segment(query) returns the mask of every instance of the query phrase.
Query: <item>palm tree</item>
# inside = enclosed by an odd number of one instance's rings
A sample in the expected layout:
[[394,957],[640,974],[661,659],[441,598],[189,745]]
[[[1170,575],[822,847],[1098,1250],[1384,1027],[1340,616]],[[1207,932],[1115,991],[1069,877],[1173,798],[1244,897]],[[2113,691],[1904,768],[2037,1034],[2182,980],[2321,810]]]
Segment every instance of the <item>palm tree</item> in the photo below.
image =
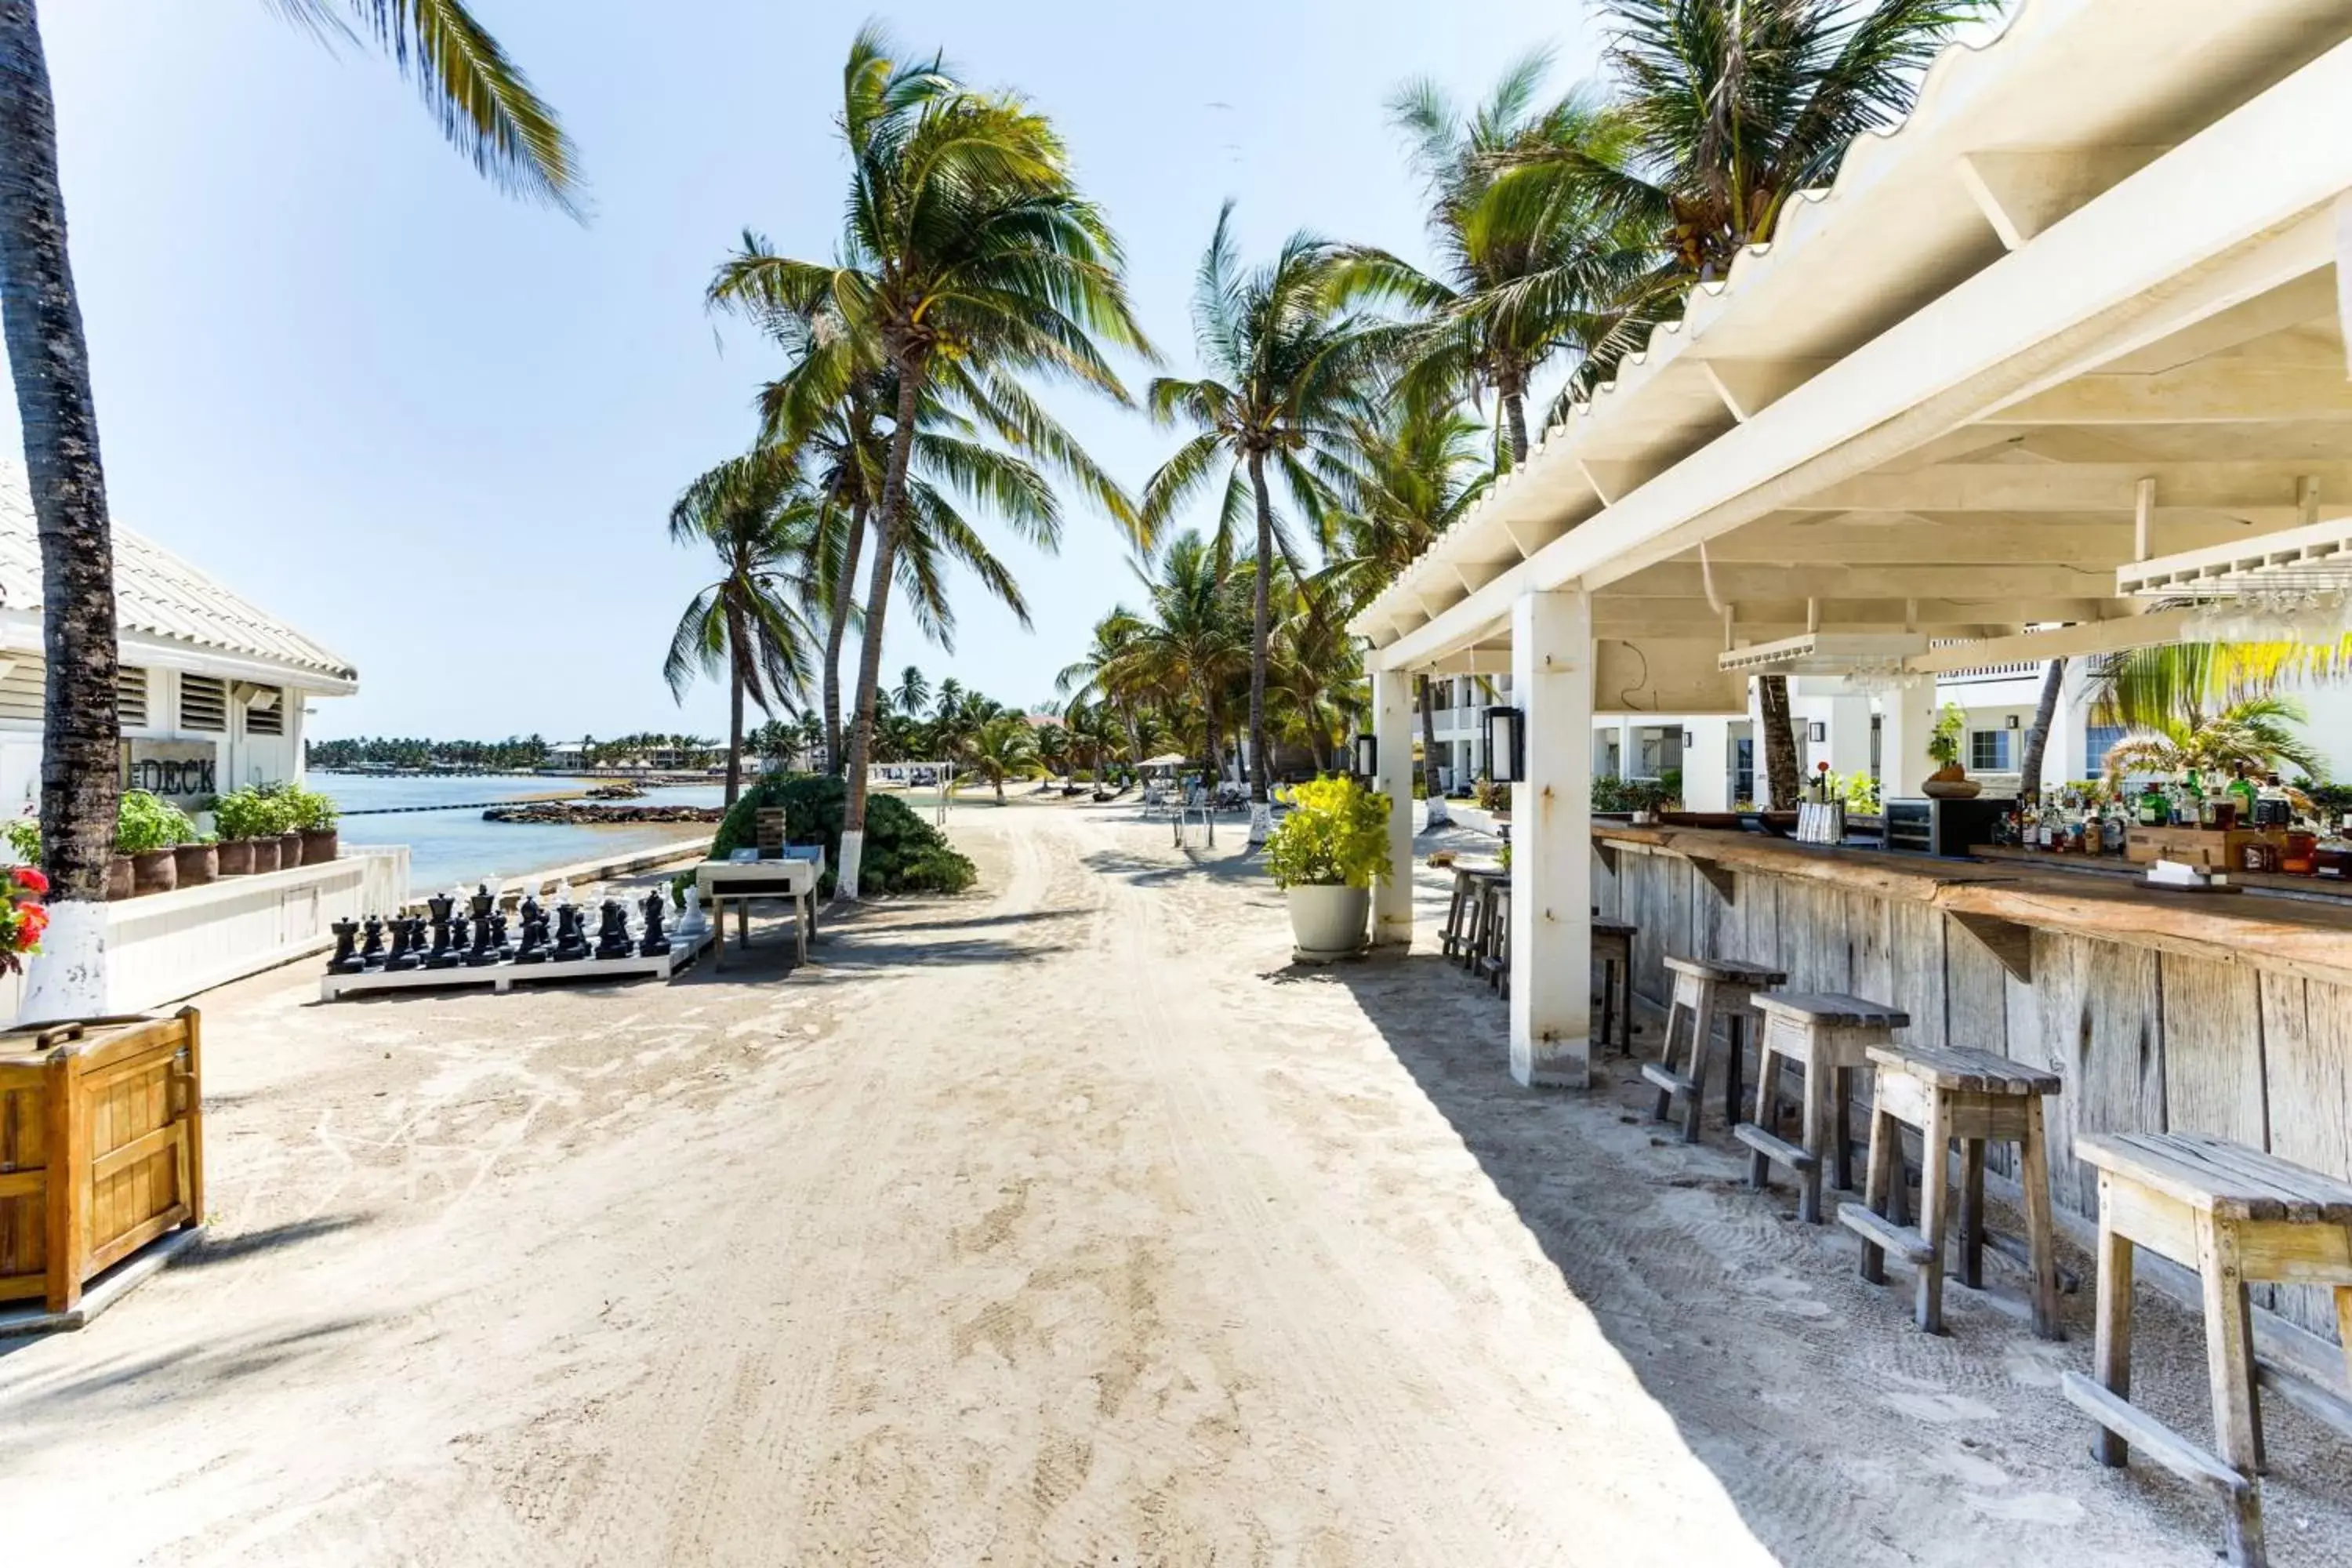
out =
[[1396,348],[1408,367],[1400,390],[1418,404],[1439,405],[1492,390],[1509,467],[1524,463],[1530,447],[1524,403],[1534,376],[1551,355],[1567,348],[1586,353],[1605,341],[1624,310],[1627,296],[1655,266],[1648,232],[1592,195],[1586,181],[1511,177],[1511,166],[1560,147],[1612,164],[1621,158],[1627,132],[1620,118],[1580,95],[1539,110],[1535,102],[1551,59],[1539,50],[1511,65],[1485,103],[1465,115],[1433,80],[1406,83],[1391,102],[1391,121],[1411,139],[1412,162],[1429,191],[1428,230],[1441,266],[1428,273],[1383,250],[1360,247],[1354,254],[1349,292],[1405,301],[1424,316],[1422,323],[1399,338]]
[[[1651,279],[1632,289],[1619,326],[1588,358],[1595,374],[1644,335],[1660,301],[1725,272],[1742,249],[1769,241],[1786,201],[1800,191],[1828,185],[1853,138],[1900,121],[1916,96],[1918,73],[1963,24],[1998,10],[2002,0],[1859,0],[1852,5],[1804,0],[1601,0],[1612,37],[1607,58],[1618,79],[1624,138],[1599,147],[1566,142],[1527,153],[1518,174],[1538,185],[1556,179],[1612,220],[1649,226],[1665,257]],[[1776,804],[1798,798],[1800,772],[1785,676],[1766,676],[1758,682],[1769,788]]]
[[808,627],[799,604],[806,585],[805,567],[817,507],[788,455],[764,448],[718,465],[690,485],[671,510],[668,531],[677,542],[708,544],[718,553],[723,575],[697,593],[678,623],[665,661],[664,674],[674,693],[681,698],[697,673],[727,672],[730,684],[730,724],[724,803],[731,806],[740,792],[746,699],[770,714],[803,698],[809,676]]
[[1184,718],[1187,706],[1199,724],[1212,776],[1223,778],[1223,736],[1235,683],[1251,670],[1253,660],[1247,617],[1233,584],[1221,576],[1213,549],[1198,531],[1188,531],[1170,542],[1159,560],[1156,576],[1146,579],[1151,613],[1137,618],[1123,649],[1106,673],[1112,679],[1156,693],[1171,722]]
[[1290,237],[1272,262],[1247,273],[1241,271],[1231,231],[1233,205],[1228,202],[1198,269],[1192,311],[1198,349],[1209,374],[1198,379],[1157,378],[1147,396],[1153,416],[1163,424],[1189,424],[1196,433],[1152,476],[1144,491],[1143,518],[1155,528],[1215,481],[1220,466],[1227,469],[1216,534],[1220,569],[1232,561],[1232,534],[1240,519],[1254,512],[1256,530],[1248,711],[1253,846],[1262,842],[1270,824],[1270,756],[1265,711],[1275,558],[1278,551],[1297,567],[1296,552],[1274,510],[1269,467],[1320,541],[1328,535],[1328,500],[1313,459],[1344,439],[1345,422],[1368,404],[1381,337],[1372,324],[1339,307],[1337,291],[1346,278],[1347,252],[1304,231]]
[[2147,647],[2111,656],[2095,666],[2091,702],[2100,722],[2123,726],[2127,731],[2110,750],[2107,770],[2114,777],[2127,770],[2174,772],[2185,767],[2226,770],[2240,764],[2265,772],[2282,760],[2316,776],[2325,769],[2320,754],[2294,728],[2307,718],[2300,704],[2276,695],[2277,685],[2293,675],[2326,675],[2339,668],[2340,647],[2277,643],[2185,643]]
[[[0,321],[14,379],[42,561],[46,682],[41,796],[42,862],[51,881],[52,921],[20,1014],[27,1021],[102,1011],[106,975],[101,901],[118,815],[117,637],[110,527],[83,325],[68,249],[51,89],[35,0],[0,0]],[[278,6],[326,38],[367,37],[413,77],[446,137],[497,184],[571,209],[577,191],[574,152],[550,109],[459,0],[347,0],[351,22],[326,0],[277,0]]]
[[1063,724],[1050,722],[1035,727],[1034,731],[1036,757],[1051,773],[1067,774],[1074,749],[1074,736]]
[[[1337,550],[1318,582],[1355,606],[1367,603],[1467,513],[1491,485],[1494,474],[1478,460],[1479,426],[1454,406],[1440,410],[1398,399],[1372,417],[1353,423],[1348,446],[1328,457],[1325,470],[1338,501]],[[1415,677],[1415,695],[1423,739],[1423,774],[1428,805],[1427,828],[1444,825],[1449,817],[1434,768],[1437,752],[1432,681],[1424,675]]]
[[967,763],[992,784],[997,805],[1004,804],[1004,781],[1009,776],[1030,776],[1038,765],[1037,735],[1024,717],[1013,714],[1000,714],[986,721],[961,752]]
[[1046,120],[1016,96],[968,89],[939,58],[900,61],[887,37],[870,26],[856,37],[845,69],[841,127],[853,168],[845,232],[834,259],[821,264],[762,254],[736,258],[713,283],[712,298],[839,322],[842,342],[862,345],[826,357],[844,384],[869,352],[894,374],[896,395],[850,734],[841,888],[854,890],[863,838],[869,755],[888,600],[911,510],[908,478],[924,398],[934,395],[1054,465],[1140,541],[1144,536],[1131,501],[1036,405],[1020,378],[1034,374],[1071,381],[1125,404],[1128,395],[1098,345],[1150,351],[1126,298],[1122,256],[1105,219],[1075,186],[1063,144]]
[[1144,758],[1136,711],[1143,694],[1131,680],[1122,685],[1116,675],[1135,630],[1135,617],[1122,607],[1116,607],[1095,625],[1088,650],[1055,675],[1055,691],[1068,705],[1066,715],[1088,705],[1090,696],[1105,707],[1116,707],[1118,720],[1126,729],[1131,762],[1140,763]]
[[930,687],[920,668],[910,664],[905,667],[898,681],[890,693],[892,700],[899,710],[911,714],[921,710],[930,700]]
[[2246,696],[2194,719],[2177,713],[2158,717],[2153,723],[2131,729],[2110,747],[2105,765],[2109,778],[2118,780],[2132,773],[2176,773],[2189,769],[2226,773],[2240,768],[2257,773],[2269,773],[2284,761],[2315,777],[2325,770],[2317,751],[2296,731],[2307,715],[2299,703],[2274,696]]

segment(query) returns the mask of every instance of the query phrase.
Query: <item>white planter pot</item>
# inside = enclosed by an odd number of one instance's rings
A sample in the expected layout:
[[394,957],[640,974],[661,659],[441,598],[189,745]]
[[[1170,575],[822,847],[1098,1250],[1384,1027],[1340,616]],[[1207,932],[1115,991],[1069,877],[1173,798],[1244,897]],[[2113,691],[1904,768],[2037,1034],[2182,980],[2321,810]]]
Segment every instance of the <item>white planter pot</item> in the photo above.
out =
[[1370,890],[1344,886],[1299,886],[1286,889],[1294,933],[1295,957],[1307,962],[1326,962],[1355,955],[1365,948],[1371,898]]

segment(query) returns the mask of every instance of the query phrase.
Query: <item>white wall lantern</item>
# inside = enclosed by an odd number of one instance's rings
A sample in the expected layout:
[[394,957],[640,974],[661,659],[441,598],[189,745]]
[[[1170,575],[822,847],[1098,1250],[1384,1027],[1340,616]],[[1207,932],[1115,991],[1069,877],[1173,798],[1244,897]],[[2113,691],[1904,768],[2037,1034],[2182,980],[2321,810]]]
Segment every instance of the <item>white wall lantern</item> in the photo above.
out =
[[1486,709],[1483,721],[1485,749],[1491,778],[1497,784],[1525,782],[1523,717],[1521,710],[1514,707],[1496,706]]

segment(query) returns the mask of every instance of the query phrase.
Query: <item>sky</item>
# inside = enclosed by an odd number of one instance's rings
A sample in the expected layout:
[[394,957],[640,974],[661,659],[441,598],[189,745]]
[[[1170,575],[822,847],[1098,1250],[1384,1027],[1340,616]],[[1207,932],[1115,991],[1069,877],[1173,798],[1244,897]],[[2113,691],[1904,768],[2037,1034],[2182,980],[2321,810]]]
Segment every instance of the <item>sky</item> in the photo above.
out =
[[[583,158],[589,222],[502,195],[451,149],[392,64],[366,49],[327,50],[262,0],[52,0],[41,12],[56,98],[72,257],[89,336],[111,514],[337,651],[360,670],[360,694],[312,703],[311,736],[564,737],[647,730],[725,733],[724,687],[705,680],[676,702],[659,673],[669,634],[689,596],[716,573],[666,537],[667,509],[691,477],[750,444],[753,389],[780,367],[772,347],[702,306],[710,270],[749,226],[791,256],[826,258],[838,231],[845,170],[834,133],[842,57],[870,15],[914,50],[943,47],[969,81],[1021,89],[1053,118],[1129,251],[1132,295],[1172,374],[1192,373],[1188,289],[1221,202],[1233,196],[1245,257],[1266,254],[1296,227],[1423,255],[1420,192],[1382,106],[1400,80],[1427,74],[1468,101],[1528,48],[1556,47],[1559,87],[1596,74],[1600,36],[1576,0],[1195,0],[1175,6],[906,2],[885,10],[772,0],[477,0],[473,8],[561,114]],[[960,579],[956,651],[931,647],[898,611],[886,634],[885,670],[915,663],[1017,706],[1044,702],[1104,611],[1138,592],[1128,550],[1107,520],[1073,501],[1057,557],[993,534],[1034,607],[1033,631]],[[1112,474],[1137,489],[1178,437],[1089,395],[1057,391],[1047,401]],[[1151,371],[1122,365],[1138,392]]]

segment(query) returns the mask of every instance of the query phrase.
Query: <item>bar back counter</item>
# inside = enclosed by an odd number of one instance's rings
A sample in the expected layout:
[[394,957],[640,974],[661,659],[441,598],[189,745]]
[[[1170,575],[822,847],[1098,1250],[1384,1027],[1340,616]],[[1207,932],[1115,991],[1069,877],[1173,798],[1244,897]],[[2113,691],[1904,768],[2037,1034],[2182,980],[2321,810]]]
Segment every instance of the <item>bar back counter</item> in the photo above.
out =
[[[1985,1049],[2063,1075],[2064,1091],[2049,1102],[2053,1188],[2063,1211],[2095,1215],[2096,1173],[2075,1157],[2074,1137],[2086,1132],[2201,1131],[2231,1139],[2338,1177],[2352,1176],[2352,901],[2150,891],[2129,880],[2019,865],[1809,846],[1738,831],[1595,822],[1595,900],[1604,915],[1633,925],[1633,987],[1659,1007],[1671,994],[1667,952],[1751,960],[1787,971],[1790,990],[1849,992],[1894,1005],[1912,1018],[1902,1042]],[[2337,1338],[2332,1298],[2314,1287],[2263,1287],[2257,1301],[2329,1342]]]

